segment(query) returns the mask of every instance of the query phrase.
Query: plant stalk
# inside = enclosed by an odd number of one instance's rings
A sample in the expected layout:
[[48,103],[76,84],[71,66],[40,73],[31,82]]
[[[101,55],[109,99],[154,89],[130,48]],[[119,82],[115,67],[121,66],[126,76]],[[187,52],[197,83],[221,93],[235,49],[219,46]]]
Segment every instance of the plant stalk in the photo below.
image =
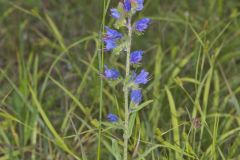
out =
[[[100,82],[99,99],[99,122],[98,135],[98,139],[97,156],[97,160],[100,160],[101,158],[101,144],[102,128],[102,124],[101,126],[102,121],[102,117],[103,103],[103,80],[104,79],[100,78]],[[99,35],[101,35],[100,37],[101,47],[101,51],[99,51],[98,55],[99,65],[99,69],[100,73],[103,73],[104,59],[104,43],[102,41],[102,34]],[[105,31],[105,24],[106,8],[108,8],[108,6],[106,6],[106,0],[104,0],[103,3],[103,14],[101,28],[102,33],[106,32]],[[100,46],[99,42],[97,42],[97,48]]]
[[[123,134],[124,142],[124,153],[123,160],[127,160],[128,158],[128,139],[129,139],[128,135],[128,131],[129,115],[129,93],[128,82],[126,81],[124,85],[124,92],[125,112],[124,130],[124,136]],[[126,68],[125,79],[127,79],[129,78],[130,66],[130,56],[131,48],[132,34],[131,17],[130,15],[128,18],[127,26],[128,30],[128,43],[127,47],[126,62]]]

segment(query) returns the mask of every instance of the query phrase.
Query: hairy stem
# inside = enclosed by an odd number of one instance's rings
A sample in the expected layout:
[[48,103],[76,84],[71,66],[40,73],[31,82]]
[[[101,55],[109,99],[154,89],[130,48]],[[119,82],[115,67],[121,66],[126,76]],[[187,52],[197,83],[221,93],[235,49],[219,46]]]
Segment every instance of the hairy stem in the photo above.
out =
[[[125,113],[124,130],[124,137],[123,135],[124,141],[124,160],[127,160],[128,158],[128,139],[129,139],[128,135],[128,131],[129,113],[129,101],[128,103],[129,97],[129,90],[127,82],[125,82],[124,87],[124,91],[125,109]],[[125,78],[127,79],[129,78],[130,66],[130,55],[131,49],[132,31],[131,20],[131,16],[129,16],[128,21],[128,43],[127,47],[126,64],[126,69]]]

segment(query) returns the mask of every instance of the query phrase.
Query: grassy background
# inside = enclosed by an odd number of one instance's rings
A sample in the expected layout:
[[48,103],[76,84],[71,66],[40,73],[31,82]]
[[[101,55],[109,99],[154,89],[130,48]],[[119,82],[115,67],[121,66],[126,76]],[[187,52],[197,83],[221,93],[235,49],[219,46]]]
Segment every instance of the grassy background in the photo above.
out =
[[[81,159],[86,160],[96,159],[98,150],[100,150],[102,160],[110,160],[117,159],[122,150],[122,131],[105,122],[107,113],[112,112],[124,120],[123,95],[121,87],[111,84],[104,80],[102,120],[104,122],[102,126],[101,147],[98,147],[98,129],[100,80],[98,66],[98,55],[101,45],[100,36],[103,13],[103,8],[108,8],[106,0],[104,5],[104,0],[10,0],[0,0],[0,160],[42,160],[49,159],[63,160]],[[151,26],[142,37],[133,36],[133,49],[141,49],[145,50],[143,65],[151,74],[151,81],[144,89],[144,97],[145,101],[152,99],[155,101],[138,112],[129,148],[129,159],[163,160],[170,159],[211,159],[215,160],[224,159],[240,160],[240,78],[239,74],[240,66],[240,2],[236,0],[203,0],[199,1],[189,0],[145,0],[145,9],[133,18],[137,19],[146,16],[153,19]],[[117,67],[124,74],[124,55],[118,58],[106,52],[104,58],[105,63]],[[106,20],[106,25],[112,26],[113,22],[107,11]],[[109,8],[116,6],[117,0],[110,2]]]

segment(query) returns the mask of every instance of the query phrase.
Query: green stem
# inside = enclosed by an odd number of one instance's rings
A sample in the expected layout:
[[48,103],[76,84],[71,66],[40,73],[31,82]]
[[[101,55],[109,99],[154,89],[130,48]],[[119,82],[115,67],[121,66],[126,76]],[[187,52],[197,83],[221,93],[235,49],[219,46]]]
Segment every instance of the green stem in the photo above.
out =
[[[129,90],[127,82],[125,82],[124,87],[124,91],[125,109],[125,113],[124,130],[124,136],[123,134],[124,142],[124,160],[127,160],[128,158],[128,139],[129,139],[128,135],[128,131],[129,113],[129,101],[128,103],[129,95]],[[131,20],[131,16],[129,16],[128,21],[128,43],[127,47],[126,64],[126,71],[125,78],[127,79],[129,78],[130,66],[130,57],[131,47],[132,31]]]
[[[98,143],[97,156],[97,160],[100,160],[101,158],[101,144],[102,128],[102,124],[101,126],[102,121],[102,117],[103,101],[103,80],[104,79],[100,78],[100,82],[99,99],[99,120],[98,137]],[[102,35],[100,36],[101,48],[101,52],[100,50],[98,55],[99,65],[99,69],[100,73],[103,73],[104,59],[104,45],[102,41]],[[101,29],[102,33],[106,32],[105,31],[105,24],[106,8],[108,8],[108,5],[106,5],[106,1],[104,0],[103,3],[103,15]],[[97,49],[99,46],[99,42],[97,42]],[[109,5],[109,0],[108,3]]]

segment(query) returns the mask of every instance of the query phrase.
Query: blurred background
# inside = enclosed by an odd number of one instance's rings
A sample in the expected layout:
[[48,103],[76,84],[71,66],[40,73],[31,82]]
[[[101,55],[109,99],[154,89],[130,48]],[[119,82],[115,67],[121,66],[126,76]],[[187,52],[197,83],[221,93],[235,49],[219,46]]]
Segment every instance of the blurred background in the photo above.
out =
[[[98,54],[101,48],[101,26],[103,22],[103,9],[107,9],[105,24],[112,27],[114,22],[110,16],[109,9],[114,7],[118,4],[118,0],[47,0],[0,0],[0,160],[46,160],[96,159],[98,149],[99,101],[100,78],[99,73]],[[240,0],[203,0],[199,1],[189,0],[145,0],[144,10],[134,16],[134,20],[144,17],[148,17],[152,19],[151,27],[141,36],[134,36],[132,50],[141,49],[145,51],[142,65],[151,75],[151,82],[143,89],[145,102],[151,99],[155,101],[137,113],[138,114],[129,147],[130,159],[162,160],[169,159],[230,159],[235,160],[240,159],[240,107],[239,103],[240,93]],[[121,85],[112,84],[104,80],[102,121],[106,121],[106,116],[109,112],[117,114],[120,118],[124,120],[123,97]],[[105,160],[113,160],[121,152],[122,144],[122,131],[104,124],[101,142],[101,157]],[[104,53],[104,63],[118,68],[124,74],[124,55],[117,57],[109,53]]]

